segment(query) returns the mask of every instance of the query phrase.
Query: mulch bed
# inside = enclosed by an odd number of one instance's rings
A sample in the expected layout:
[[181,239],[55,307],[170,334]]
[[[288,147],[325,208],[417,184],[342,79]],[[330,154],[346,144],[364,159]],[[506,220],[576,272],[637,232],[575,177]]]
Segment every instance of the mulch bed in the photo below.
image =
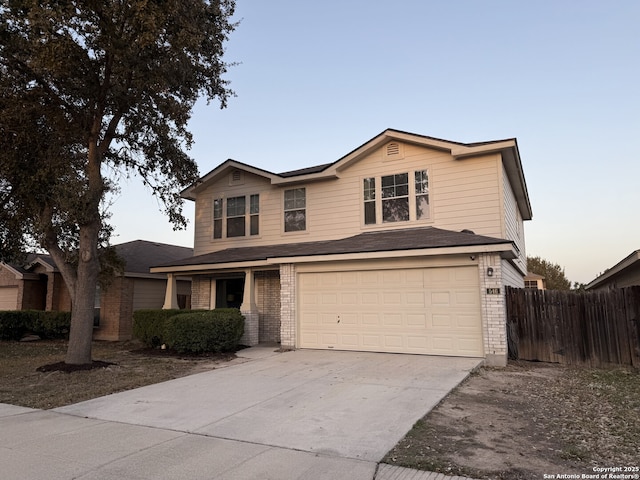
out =
[[71,373],[77,371],[84,371],[102,368],[106,368],[117,364],[110,362],[100,361],[96,360],[89,364],[68,364],[64,362],[58,362],[38,367],[35,371],[42,372],[56,372]]

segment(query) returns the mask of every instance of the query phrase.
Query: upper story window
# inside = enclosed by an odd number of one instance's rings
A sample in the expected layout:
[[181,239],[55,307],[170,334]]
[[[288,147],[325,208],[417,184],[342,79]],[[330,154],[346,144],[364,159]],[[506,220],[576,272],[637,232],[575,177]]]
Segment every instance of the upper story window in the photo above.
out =
[[428,175],[426,170],[421,171],[416,171],[415,174],[416,218],[418,220],[429,218],[429,188]]
[[409,194],[408,173],[397,174],[381,177],[382,189],[382,218],[383,222],[388,222],[409,221]]
[[223,198],[214,199],[213,208],[213,238],[218,239],[222,238],[222,229],[223,207]]
[[364,221],[364,225],[374,225],[378,223],[386,223],[401,222],[413,220],[424,220],[430,218],[429,188],[428,171],[422,170],[383,176],[376,178],[372,177],[363,179]]
[[255,194],[250,196],[250,235],[259,235],[259,215],[260,211],[259,206],[259,194]]
[[306,188],[299,188],[284,191],[284,231],[289,232],[302,231],[306,230]]
[[[231,197],[225,200],[221,198],[213,200],[213,239],[220,239],[225,236],[229,238],[246,236],[248,230],[250,235],[259,235],[259,194],[247,196]],[[247,210],[247,203],[249,207]]]
[[234,237],[245,236],[246,226],[245,216],[246,206],[245,196],[227,198],[227,207],[226,211],[227,215],[227,237]]
[[371,177],[372,178],[364,178],[364,220],[367,225],[376,223],[376,205],[375,178]]

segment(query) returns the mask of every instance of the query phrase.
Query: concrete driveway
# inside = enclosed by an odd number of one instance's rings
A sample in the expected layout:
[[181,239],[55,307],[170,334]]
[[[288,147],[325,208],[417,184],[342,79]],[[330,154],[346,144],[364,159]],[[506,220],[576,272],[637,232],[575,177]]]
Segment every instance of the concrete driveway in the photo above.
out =
[[[86,433],[87,438],[74,440],[77,453],[90,438],[106,443],[99,435],[109,435],[110,452],[131,444],[132,452],[114,454],[120,463],[114,473],[114,478],[126,471],[128,478],[373,478],[379,461],[406,433],[415,423],[481,363],[481,359],[330,351],[301,350],[276,354],[273,348],[258,347],[239,353],[243,358],[223,368],[60,408],[31,417],[40,422],[75,424],[67,430]],[[205,477],[192,470],[183,476],[167,475],[177,464],[209,472]],[[6,432],[15,424],[0,418],[0,427]],[[95,478],[111,478],[103,467]],[[53,429],[51,441],[61,435],[68,435]],[[88,474],[79,478],[94,478]],[[128,470],[120,464],[131,465]]]

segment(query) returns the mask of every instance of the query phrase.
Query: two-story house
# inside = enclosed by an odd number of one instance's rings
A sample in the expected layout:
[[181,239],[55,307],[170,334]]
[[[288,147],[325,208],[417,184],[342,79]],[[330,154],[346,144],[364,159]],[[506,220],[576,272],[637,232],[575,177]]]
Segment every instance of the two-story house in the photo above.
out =
[[532,214],[516,139],[464,144],[388,129],[333,163],[278,174],[228,159],[182,193],[183,197],[195,201],[195,230],[194,257],[151,269],[169,275],[165,308],[175,305],[175,276],[192,276],[192,308],[240,307],[246,318],[245,344],[274,341],[285,347],[484,357],[488,364],[505,365],[507,354],[504,285],[523,287],[526,265],[523,221],[531,219]]

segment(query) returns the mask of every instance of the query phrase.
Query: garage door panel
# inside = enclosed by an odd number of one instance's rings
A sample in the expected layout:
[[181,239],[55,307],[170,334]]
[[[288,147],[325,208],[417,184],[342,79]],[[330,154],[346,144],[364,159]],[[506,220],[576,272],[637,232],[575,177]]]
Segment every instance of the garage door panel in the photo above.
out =
[[405,299],[406,304],[418,307],[425,307],[425,297],[424,292],[406,292],[406,301]]
[[457,327],[476,330],[477,328],[477,322],[478,320],[476,316],[471,315],[459,314],[457,317]]
[[386,348],[395,349],[401,348],[403,345],[403,336],[399,335],[385,335],[383,338],[384,345]]
[[7,287],[0,287],[0,310],[16,310],[18,307],[18,287],[12,286]]
[[434,328],[451,328],[453,323],[452,319],[450,314],[433,314],[431,323]]
[[427,328],[427,318],[425,313],[411,313],[406,315],[407,321],[407,327]]
[[472,356],[483,356],[483,351],[478,270],[476,266],[464,267],[435,268],[305,273],[299,274],[300,322],[300,347],[391,352]]
[[380,323],[380,317],[378,313],[363,313],[361,316],[363,325],[368,326],[379,325]]
[[340,296],[340,301],[341,305],[358,305],[358,294],[355,292],[342,292]]
[[357,325],[358,323],[358,317],[359,317],[357,313],[344,313],[339,316],[340,323],[346,325]]
[[380,295],[376,292],[371,293],[367,292],[363,292],[361,295],[362,303],[364,305],[378,305],[380,301]]
[[359,336],[356,334],[353,334],[349,335],[341,335],[341,343],[346,347],[351,347],[356,350],[359,346]]
[[435,291],[431,293],[431,305],[438,306],[442,306],[449,307],[451,304],[451,292],[447,291]]
[[390,305],[396,306],[402,304],[402,292],[383,292],[382,296],[383,298],[383,305],[387,306]]
[[402,316],[401,314],[391,313],[383,313],[383,318],[382,322],[383,326],[401,326],[402,324]]
[[363,334],[362,337],[362,346],[368,348],[379,348],[382,346],[381,337],[378,335]]

